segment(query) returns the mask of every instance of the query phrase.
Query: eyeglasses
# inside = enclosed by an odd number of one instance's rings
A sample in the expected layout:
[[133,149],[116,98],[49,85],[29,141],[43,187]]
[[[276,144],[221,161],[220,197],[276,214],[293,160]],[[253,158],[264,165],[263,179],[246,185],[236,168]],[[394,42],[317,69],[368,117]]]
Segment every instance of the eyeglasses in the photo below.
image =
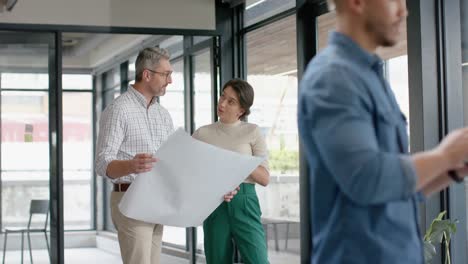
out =
[[150,71],[150,72],[158,74],[164,77],[165,77],[166,80],[171,77],[172,73],[172,71],[166,72],[160,72],[151,70],[146,68],[146,70]]

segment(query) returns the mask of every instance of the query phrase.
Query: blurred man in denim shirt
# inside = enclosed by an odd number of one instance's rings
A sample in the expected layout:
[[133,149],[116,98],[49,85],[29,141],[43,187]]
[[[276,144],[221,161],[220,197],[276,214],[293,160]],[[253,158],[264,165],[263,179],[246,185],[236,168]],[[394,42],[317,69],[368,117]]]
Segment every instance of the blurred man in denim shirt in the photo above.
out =
[[418,203],[424,196],[439,191],[449,185],[452,180],[460,181],[468,171],[464,163],[468,155],[468,129],[460,129],[450,133],[434,150],[408,155],[407,123],[383,74],[383,61],[375,54],[376,48],[394,46],[400,38],[407,15],[406,0],[335,0],[328,3],[337,7],[337,31],[330,34],[328,47],[315,57],[309,65],[301,82],[298,114],[300,135],[302,139],[310,168],[312,212],[312,229],[313,243],[312,262],[321,264],[336,263],[423,264],[422,236],[418,226]]

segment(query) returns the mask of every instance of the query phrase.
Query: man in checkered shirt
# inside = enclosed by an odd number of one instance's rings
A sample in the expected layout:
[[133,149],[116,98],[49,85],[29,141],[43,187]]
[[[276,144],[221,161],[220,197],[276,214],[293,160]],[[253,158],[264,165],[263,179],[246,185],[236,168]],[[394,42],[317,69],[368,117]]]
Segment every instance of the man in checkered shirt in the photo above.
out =
[[146,48],[140,52],[135,63],[136,71],[135,85],[129,85],[127,91],[113,101],[104,111],[101,116],[96,155],[96,168],[99,175],[109,178],[112,182],[114,187],[111,196],[111,213],[113,222],[118,232],[118,237],[123,264],[153,264],[160,263],[161,246],[162,242],[163,226],[159,224],[152,224],[126,217],[120,212],[118,205],[126,190],[138,174],[150,171],[157,160],[153,155],[160,146],[174,130],[172,120],[167,110],[157,102],[157,97],[165,94],[167,85],[172,82],[171,75],[173,70],[169,60],[169,54],[165,49],[155,48]]

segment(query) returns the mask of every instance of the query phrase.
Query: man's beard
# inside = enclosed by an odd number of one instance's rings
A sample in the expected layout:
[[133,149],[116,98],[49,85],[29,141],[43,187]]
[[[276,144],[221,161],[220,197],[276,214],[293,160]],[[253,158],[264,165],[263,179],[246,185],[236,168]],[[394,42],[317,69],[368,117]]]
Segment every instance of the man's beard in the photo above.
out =
[[379,30],[379,28],[384,28],[376,23],[373,23],[368,21],[366,24],[366,31],[370,33],[373,37],[377,45],[383,47],[391,47],[395,46],[398,42],[397,38],[392,38],[387,36],[384,31]]
[[159,91],[158,96],[162,96],[165,95],[166,91],[166,87],[161,87]]

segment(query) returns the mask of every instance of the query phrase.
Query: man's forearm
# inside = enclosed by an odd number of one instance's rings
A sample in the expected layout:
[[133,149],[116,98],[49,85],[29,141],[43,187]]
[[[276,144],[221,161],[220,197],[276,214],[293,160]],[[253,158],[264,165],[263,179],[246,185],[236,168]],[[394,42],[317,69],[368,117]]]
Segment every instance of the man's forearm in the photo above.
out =
[[429,196],[433,194],[434,193],[439,192],[449,186],[453,181],[450,177],[448,177],[447,173],[444,173],[438,176],[432,181],[422,189],[422,191],[425,196]]
[[107,168],[106,173],[108,177],[116,179],[117,178],[128,175],[132,173],[130,163],[129,165],[130,160],[115,160],[109,163]]
[[417,179],[416,190],[419,191],[430,190],[443,189],[446,183],[448,185],[450,181],[445,181],[447,177],[442,177],[450,168],[450,164],[448,160],[439,152],[435,151],[427,151],[412,155],[412,159],[416,172]]

